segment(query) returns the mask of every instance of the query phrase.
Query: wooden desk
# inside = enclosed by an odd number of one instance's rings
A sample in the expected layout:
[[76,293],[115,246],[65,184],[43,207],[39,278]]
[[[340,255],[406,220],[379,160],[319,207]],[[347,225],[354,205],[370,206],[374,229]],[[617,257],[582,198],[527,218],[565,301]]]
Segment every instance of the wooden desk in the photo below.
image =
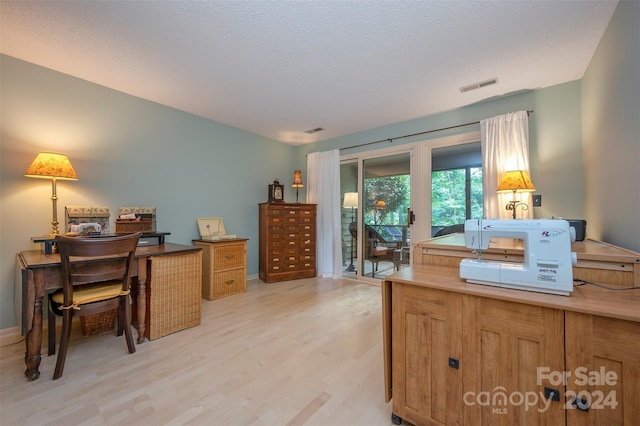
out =
[[[42,322],[43,310],[43,298],[46,290],[62,288],[62,279],[59,254],[43,254],[41,250],[31,250],[18,253],[16,261],[16,291],[21,293],[20,304],[21,330],[21,334],[25,336],[26,346],[25,363],[27,367],[25,375],[30,381],[38,379],[40,373],[38,369],[41,361]],[[152,246],[138,247],[135,256],[136,260],[132,266],[132,284],[137,290],[137,320],[138,344],[143,343],[145,338],[147,317],[146,294],[147,280],[151,273],[151,258],[177,254],[185,254],[191,252],[200,252],[201,248],[171,243]]]

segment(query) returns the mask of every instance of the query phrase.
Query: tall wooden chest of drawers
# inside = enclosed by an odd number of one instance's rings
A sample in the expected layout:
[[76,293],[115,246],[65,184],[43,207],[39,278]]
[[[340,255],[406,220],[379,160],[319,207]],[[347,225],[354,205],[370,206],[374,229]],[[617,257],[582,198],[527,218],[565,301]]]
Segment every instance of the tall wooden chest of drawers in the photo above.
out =
[[267,283],[305,278],[316,277],[316,204],[286,203],[277,202],[275,203],[260,203],[259,208],[259,276],[261,280]]
[[246,243],[247,239],[237,238],[239,239],[218,240],[214,241],[206,240],[193,240],[194,246],[202,248],[202,295],[205,299],[212,300],[233,294],[244,292],[246,291]]

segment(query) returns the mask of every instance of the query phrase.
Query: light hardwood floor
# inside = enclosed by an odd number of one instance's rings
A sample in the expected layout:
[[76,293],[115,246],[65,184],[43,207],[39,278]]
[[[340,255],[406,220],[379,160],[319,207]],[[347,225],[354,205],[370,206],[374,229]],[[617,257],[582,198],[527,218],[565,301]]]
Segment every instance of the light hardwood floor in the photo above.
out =
[[268,284],[255,280],[248,281],[247,292],[212,301],[203,300],[202,322],[199,326],[138,345],[136,353],[128,355],[124,338],[109,332],[83,338],[79,328],[74,329],[63,377],[56,381],[52,380],[56,356],[46,356],[46,341],[43,347],[40,379],[28,383],[24,376],[24,342],[4,347],[0,349],[0,425],[101,425],[105,424],[148,425],[391,425],[391,405],[384,402],[381,303],[381,286],[351,280],[317,278]]

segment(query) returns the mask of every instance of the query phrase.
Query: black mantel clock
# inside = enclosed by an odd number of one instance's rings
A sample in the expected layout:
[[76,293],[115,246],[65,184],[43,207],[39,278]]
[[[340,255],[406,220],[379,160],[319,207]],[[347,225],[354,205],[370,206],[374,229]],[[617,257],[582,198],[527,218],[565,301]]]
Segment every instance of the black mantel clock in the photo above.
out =
[[268,187],[269,187],[268,202],[284,202],[284,185],[280,184],[278,179],[275,179],[272,184],[269,184]]

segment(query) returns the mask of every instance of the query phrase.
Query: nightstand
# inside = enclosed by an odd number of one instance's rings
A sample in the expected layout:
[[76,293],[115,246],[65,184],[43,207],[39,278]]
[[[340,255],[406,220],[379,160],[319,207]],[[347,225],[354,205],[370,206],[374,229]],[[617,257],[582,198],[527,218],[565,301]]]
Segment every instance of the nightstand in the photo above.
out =
[[212,241],[206,240],[193,240],[193,245],[202,248],[202,297],[209,300],[212,300],[246,291],[246,243],[247,239],[237,238]]

